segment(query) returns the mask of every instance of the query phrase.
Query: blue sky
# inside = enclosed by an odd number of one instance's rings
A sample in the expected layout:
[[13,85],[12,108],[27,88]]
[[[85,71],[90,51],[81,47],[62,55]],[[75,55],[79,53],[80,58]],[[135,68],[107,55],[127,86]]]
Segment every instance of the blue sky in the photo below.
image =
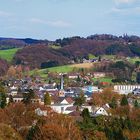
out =
[[41,39],[45,39],[54,40],[58,38],[68,37],[73,36],[77,36],[77,35],[85,37],[92,34],[100,34],[104,33],[118,35],[123,35],[125,32],[129,35],[140,35],[140,0],[0,0],[0,37],[11,37],[28,38],[26,37]]

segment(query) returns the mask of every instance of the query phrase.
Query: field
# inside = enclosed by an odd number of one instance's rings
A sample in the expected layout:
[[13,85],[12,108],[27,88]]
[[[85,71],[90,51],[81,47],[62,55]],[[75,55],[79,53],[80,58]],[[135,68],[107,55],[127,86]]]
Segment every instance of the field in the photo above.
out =
[[93,63],[79,63],[81,64],[76,64],[70,65],[70,67],[77,68],[87,68],[88,69],[93,67]]
[[[42,77],[47,77],[47,72],[51,72],[62,73],[67,73],[73,71],[74,68],[69,65],[63,65],[65,66],[61,66],[49,68],[38,70],[37,69],[37,74],[41,76]],[[35,70],[34,70],[30,72],[31,75],[35,73]]]
[[[79,69],[82,68],[87,68],[87,69],[92,67],[94,65],[91,63],[83,63],[79,64],[67,65],[54,67],[38,70],[37,69],[37,74],[38,74],[42,77],[47,77],[47,72],[51,72],[62,73],[68,73],[73,71],[74,69],[74,71]],[[30,72],[31,75],[35,73],[35,70],[34,70]]]
[[56,50],[61,48],[61,46],[54,45],[50,45],[49,48],[51,48],[56,49]]
[[10,60],[11,62],[13,58],[18,49],[19,48],[13,48],[15,49],[2,50],[0,50],[0,58],[4,59],[10,62]]
[[112,83],[112,78],[108,77],[104,77],[102,78],[98,78],[100,79],[94,78],[93,79],[94,83],[96,81],[105,82]]

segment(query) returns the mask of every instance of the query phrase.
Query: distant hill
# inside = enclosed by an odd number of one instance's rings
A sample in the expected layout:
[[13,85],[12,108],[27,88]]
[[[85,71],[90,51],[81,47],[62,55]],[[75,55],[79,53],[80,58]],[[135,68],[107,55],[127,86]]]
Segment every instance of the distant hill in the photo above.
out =
[[22,47],[31,45],[36,44],[40,44],[45,43],[43,44],[48,44],[48,40],[40,40],[28,38],[23,39],[13,38],[0,38],[0,50],[6,49],[17,48],[22,48]]

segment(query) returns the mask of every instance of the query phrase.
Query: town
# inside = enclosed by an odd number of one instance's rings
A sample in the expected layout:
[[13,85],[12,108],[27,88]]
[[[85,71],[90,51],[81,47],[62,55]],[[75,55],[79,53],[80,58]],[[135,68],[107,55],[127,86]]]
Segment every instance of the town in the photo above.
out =
[[[0,86],[1,100],[0,98],[1,104],[0,105],[2,109],[7,110],[11,108],[12,110],[15,105],[18,110],[18,106],[24,109],[23,105],[25,105],[25,108],[32,108],[33,115],[43,118],[47,118],[53,114],[61,114],[72,117],[78,124],[82,129],[82,131],[88,131],[82,134],[82,138],[77,134],[74,139],[82,139],[92,137],[92,133],[89,137],[89,131],[96,126],[99,134],[98,139],[100,139],[100,134],[105,140],[107,136],[110,137],[110,135],[99,131],[98,128],[99,126],[105,129],[111,129],[106,126],[101,126],[98,124],[94,124],[93,120],[97,120],[102,118],[102,124],[105,120],[108,121],[112,118],[111,122],[118,118],[118,122],[123,116],[127,121],[128,113],[130,116],[130,118],[133,123],[135,122],[134,118],[130,115],[135,115],[135,120],[138,116],[140,112],[136,112],[140,109],[140,93],[139,76],[139,72],[135,71],[139,68],[140,63],[136,62],[133,67],[136,76],[134,80],[127,80],[127,74],[126,76],[125,83],[123,78],[118,76],[118,74],[123,67],[127,67],[129,63],[127,60],[127,62],[122,60],[113,62],[117,66],[118,70],[120,64],[120,69],[117,74],[113,71],[102,71],[102,66],[108,66],[110,62],[112,67],[112,60],[104,59],[100,60],[94,58],[94,60],[88,60],[84,59],[82,63],[73,65],[78,67],[69,72],[52,72],[46,69],[44,71],[43,78],[40,74],[38,70],[34,70],[30,72],[28,67],[18,66],[10,66],[8,70],[6,75],[1,77],[1,88]],[[33,118],[32,122],[23,124],[18,124],[14,127],[17,131],[21,133],[19,129],[23,130],[26,128],[30,132],[22,134],[24,138],[28,138],[31,133],[29,127],[32,131],[36,131],[33,125],[38,125],[38,121]],[[125,137],[130,137],[128,134],[129,130],[125,129],[124,134]],[[117,138],[122,135],[124,135],[119,132],[116,136]],[[122,131],[120,127],[120,130],[114,130],[113,134],[117,131]],[[134,133],[131,137],[138,137]],[[1,112],[1,116],[6,113]],[[94,70],[95,66],[99,69]],[[93,66],[88,68],[87,65]],[[104,65],[104,63],[108,63],[108,65]],[[124,125],[129,125],[126,123],[124,122]],[[36,137],[36,133],[32,137]],[[57,67],[52,68],[57,70]],[[49,118],[53,120],[53,117]],[[137,125],[132,127],[138,127]],[[139,131],[136,133],[139,135]],[[113,80],[108,80],[109,78]]]

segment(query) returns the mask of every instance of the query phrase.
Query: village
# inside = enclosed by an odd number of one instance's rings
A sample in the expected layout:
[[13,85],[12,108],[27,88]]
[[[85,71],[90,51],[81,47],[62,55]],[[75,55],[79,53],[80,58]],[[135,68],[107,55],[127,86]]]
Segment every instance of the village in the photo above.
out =
[[[38,103],[41,105],[46,105],[51,108],[54,112],[59,113],[65,114],[76,117],[80,117],[81,113],[84,109],[88,109],[89,112],[92,117],[100,116],[105,115],[105,116],[112,115],[108,112],[110,112],[110,102],[106,102],[105,104],[94,104],[93,100],[94,96],[94,94],[102,94],[103,91],[107,89],[111,89],[112,90],[108,90],[109,94],[117,94],[121,96],[126,95],[129,105],[133,107],[136,100],[140,105],[140,85],[136,84],[131,85],[129,84],[112,84],[105,82],[101,82],[101,83],[97,85],[94,81],[91,81],[92,78],[100,79],[107,76],[106,75],[109,73],[101,72],[95,72],[83,74],[82,72],[75,72],[71,73],[60,73],[50,74],[50,80],[46,82],[45,80],[38,76],[32,77],[30,77],[30,76],[18,79],[15,78],[11,76],[8,80],[1,81],[6,89],[6,99],[7,105],[12,99],[12,102],[18,103],[23,102],[24,99],[26,95],[28,96],[33,91],[34,95],[35,96],[31,97],[31,102],[34,103]],[[44,114],[42,110],[39,109],[41,108],[37,108],[37,111],[38,115]],[[46,113],[45,113],[46,116],[48,114]],[[67,82],[70,81],[72,82]]]

